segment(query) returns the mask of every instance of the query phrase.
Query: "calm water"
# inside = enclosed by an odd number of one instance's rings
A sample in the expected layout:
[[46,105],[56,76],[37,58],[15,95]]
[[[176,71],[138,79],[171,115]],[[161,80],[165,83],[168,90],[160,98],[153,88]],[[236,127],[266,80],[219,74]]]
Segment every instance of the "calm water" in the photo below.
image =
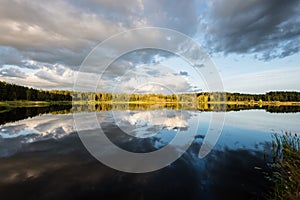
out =
[[[289,111],[284,113],[276,112],[269,112],[263,109],[232,111],[225,113],[225,123],[220,137],[212,152],[203,159],[198,158],[198,152],[208,129],[210,118],[212,112],[167,110],[116,110],[104,111],[95,113],[98,120],[109,139],[122,148],[134,152],[147,152],[156,150],[168,144],[179,131],[187,134],[191,131],[196,131],[192,139],[193,143],[182,157],[170,165],[158,171],[141,174],[132,174],[118,171],[110,168],[97,161],[84,147],[74,127],[73,116],[69,107],[60,112],[52,112],[57,109],[31,110],[27,108],[0,114],[0,158],[0,199],[164,199],[263,199],[266,192],[273,184],[267,180],[271,170],[267,164],[271,159],[271,150],[270,145],[272,133],[285,131],[300,132],[300,113]],[[180,151],[180,143],[176,148]]]

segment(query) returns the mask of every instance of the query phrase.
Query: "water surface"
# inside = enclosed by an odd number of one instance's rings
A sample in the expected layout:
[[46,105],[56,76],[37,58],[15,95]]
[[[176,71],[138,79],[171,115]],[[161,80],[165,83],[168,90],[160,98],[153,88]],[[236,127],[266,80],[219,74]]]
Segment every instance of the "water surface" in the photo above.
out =
[[[2,124],[0,128],[0,193],[1,199],[262,199],[272,184],[267,178],[270,174],[268,163],[271,159],[271,133],[285,131],[300,132],[299,122],[300,112],[270,112],[263,109],[232,111],[225,113],[225,123],[220,137],[212,152],[203,159],[198,158],[198,153],[208,128],[211,112],[195,110],[173,110],[163,109],[141,110],[112,110],[95,113],[107,137],[118,146],[129,151],[138,152],[145,152],[154,151],[170,143],[176,133],[181,132],[190,135],[188,131],[196,131],[192,139],[193,143],[183,155],[176,161],[163,169],[153,172],[141,174],[132,174],[118,171],[105,166],[93,157],[85,148],[74,129],[73,114],[65,111],[61,113],[48,111],[36,116],[30,115],[20,118],[17,114],[23,110],[15,110],[10,116],[10,122],[5,122],[1,113]],[[176,146],[179,152],[184,142]]]

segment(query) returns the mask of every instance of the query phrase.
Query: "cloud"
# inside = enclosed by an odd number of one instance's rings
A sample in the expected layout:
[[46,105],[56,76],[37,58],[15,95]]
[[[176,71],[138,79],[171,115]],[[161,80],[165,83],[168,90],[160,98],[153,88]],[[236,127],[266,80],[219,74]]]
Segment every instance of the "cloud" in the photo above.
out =
[[5,81],[14,83],[19,85],[23,85],[31,87],[49,89],[53,88],[62,89],[66,89],[71,90],[74,84],[74,78],[77,72],[63,65],[58,64],[52,65],[43,63],[33,62],[26,63],[22,66],[27,66],[22,68],[18,67],[11,67],[0,70],[0,78]]
[[[296,0],[287,1],[281,0],[256,0],[244,2],[237,0],[221,1],[223,0],[213,0],[211,1],[207,1],[208,8],[205,13],[200,16],[201,20],[199,27],[199,32],[207,48],[214,53],[219,52],[226,54],[231,53],[239,53],[237,54],[249,53],[254,54],[257,59],[268,60],[285,57],[300,52],[300,19],[299,15],[300,1]],[[201,34],[205,31],[205,35]]]
[[[113,35],[134,28],[138,28],[152,26],[171,28],[190,35],[194,34],[197,28],[197,23],[198,17],[195,5],[197,1],[190,1],[178,3],[169,0],[157,1],[126,0],[122,1],[96,0],[81,1],[73,0],[61,1],[57,0],[49,1],[32,1],[4,0],[0,2],[0,29],[1,35],[0,42],[0,67],[4,65],[15,65],[21,68],[28,69],[39,70],[33,74],[26,73],[28,83],[25,85],[36,84],[31,86],[46,86],[46,80],[50,86],[57,85],[63,81],[57,76],[50,66],[61,65],[73,71],[77,71],[85,58],[96,45]],[[160,62],[162,58],[166,56],[162,52],[158,53],[154,53],[150,51],[142,53],[134,53],[114,64],[120,64],[125,66],[132,67],[132,63],[137,63]],[[138,43],[147,40],[151,42],[160,42],[155,34],[141,35],[132,38],[132,42]],[[122,74],[122,71],[112,70],[112,75]],[[38,79],[44,79],[44,84],[36,85]],[[181,13],[182,9],[189,10],[189,12]],[[25,83],[21,79],[17,83]],[[9,80],[7,75],[5,80]]]
[[39,116],[32,118],[21,120],[17,123],[8,123],[1,127],[0,132],[0,138],[15,138],[21,142],[33,142],[44,139],[48,138],[52,138],[56,139],[64,137],[70,134],[74,131],[73,124],[73,120],[72,115],[42,115],[44,116]]
[[[43,67],[33,74],[31,75],[32,79],[33,77],[43,81],[44,82],[48,82],[52,83],[51,86],[52,87],[54,86],[64,88],[71,89],[74,83],[74,79],[76,72],[69,68],[63,65],[57,64],[55,66],[54,64],[51,68],[49,67],[43,66]],[[30,77],[28,77],[28,81],[30,81]]]
[[188,76],[188,72],[184,71],[180,71],[180,73],[179,74],[183,76]]
[[109,92],[113,91],[117,93],[160,93],[167,94],[174,93],[190,92],[195,89],[189,81],[186,75],[178,74],[173,68],[154,63],[150,64],[140,65],[128,70],[121,76],[116,77],[113,81],[109,81],[110,77],[109,73],[107,78],[105,73],[102,78],[105,82],[99,89]]
[[135,137],[144,138],[148,137],[153,136],[159,131],[163,129],[171,130],[172,129],[188,129],[188,121],[191,117],[190,114],[185,112],[183,113],[176,111],[171,111],[167,113],[160,111],[152,111],[134,112],[130,112],[115,111],[114,114],[116,122],[120,128],[128,134]]
[[144,5],[144,11],[146,16],[148,16],[147,20],[150,25],[164,27],[176,30],[186,34],[192,36],[194,35],[197,29],[198,19],[197,6],[198,8],[198,1],[193,0],[183,1],[178,1],[174,2],[174,0],[153,0],[151,1],[143,1]]
[[[166,51],[155,49],[147,48],[149,49],[140,49],[129,52],[123,55],[115,60],[111,64],[107,66],[98,64],[100,62],[99,57],[100,53],[95,53],[94,58],[95,56],[96,60],[84,65],[85,68],[90,68],[86,66],[89,64],[95,65],[91,71],[99,74],[103,72],[101,79],[104,80],[110,80],[117,79],[130,71],[138,70],[142,69],[147,70],[147,74],[153,77],[157,77],[161,75],[160,69],[155,68],[147,67],[147,65],[154,65],[158,64],[167,58],[174,56],[173,54]],[[108,54],[110,53],[105,53]]]
[[300,70],[299,66],[294,68],[276,69],[253,73],[250,73],[232,76],[224,78],[223,81],[225,91],[238,92],[242,92],[246,91],[252,93],[264,93],[268,91],[282,90],[283,91],[300,91],[299,82]]
[[[102,0],[78,1],[74,0],[64,1],[27,1],[5,0],[0,2],[0,29],[2,36],[0,39],[0,45],[15,48],[18,53],[31,60],[53,64],[58,63],[70,66],[79,66],[85,57],[92,49],[96,44],[113,35],[128,29],[149,26],[158,26],[170,28],[184,32],[189,32],[192,27],[196,28],[196,23],[197,15],[192,10],[183,15],[176,12],[183,7],[189,9],[193,8],[193,1],[178,4],[168,1],[146,1],[136,0],[114,1]],[[168,7],[167,12],[163,9]]]
[[[132,92],[137,89],[137,92],[141,92],[170,93],[171,91],[182,92],[195,91],[196,88],[191,83],[188,77],[188,72],[184,71],[178,72],[178,69],[160,64],[163,59],[168,58],[173,55],[167,52],[149,49],[131,52],[122,56],[106,68],[100,66],[93,68],[93,72],[81,72],[79,73],[67,66],[60,64],[51,64],[32,61],[23,62],[22,68],[18,68],[15,71],[20,73],[9,73],[9,76],[3,73],[2,79],[9,82],[12,82],[12,77],[14,83],[39,88],[51,89],[52,88],[65,89],[72,90],[77,75],[80,74],[80,82],[84,81],[84,88],[80,88],[89,91],[96,87],[98,78],[99,79],[98,90],[108,92],[116,92],[120,93],[127,92]],[[153,87],[152,82],[157,85]],[[165,90],[161,91],[162,86]]]
[[0,77],[14,77],[23,79],[27,77],[26,76],[24,72],[23,72],[19,69],[15,67],[12,67],[8,68],[0,70]]
[[[58,87],[72,89],[73,77],[78,71],[82,63],[86,57],[96,45],[115,34],[134,28],[153,26],[173,29],[193,37],[201,38],[206,47],[210,52],[227,54],[231,53],[244,54],[252,54],[258,59],[267,60],[289,56],[300,51],[300,17],[296,14],[300,7],[299,1],[292,0],[287,3],[281,0],[256,0],[244,2],[233,0],[224,1],[218,0],[207,1],[205,5],[202,0],[179,1],[167,0],[126,0],[122,1],[110,0],[93,0],[83,1],[73,0],[61,1],[57,0],[49,1],[44,0],[35,1],[1,0],[0,5],[0,29],[1,33],[0,42],[0,68],[5,68],[1,76],[1,80],[12,81],[19,84],[45,88]],[[159,64],[167,58],[173,56],[169,53],[158,50],[149,50],[142,52],[132,52],[116,60],[106,72],[104,83],[110,86],[110,81],[116,80],[129,70],[137,69],[138,65],[153,63]],[[158,34],[149,32],[148,34],[137,34],[132,37],[117,42],[119,50],[135,44],[141,44],[157,46],[163,42],[165,38]],[[173,45],[182,53],[195,60],[199,60],[200,51],[186,51],[193,48],[190,43],[180,43],[179,39],[168,37],[173,41],[167,49]],[[96,73],[103,72],[106,61],[118,53],[109,47],[102,49],[107,58],[100,61],[89,73]],[[146,72],[154,77],[165,78],[155,70]],[[18,68],[7,70],[4,65],[14,65]],[[204,64],[195,62],[196,67],[202,68]],[[182,72],[188,70],[182,68]],[[188,75],[193,75],[188,71]],[[185,84],[183,88],[188,88]],[[173,77],[169,80],[174,81]]]
[[94,44],[115,33],[121,30],[118,25],[110,22],[97,16],[92,13],[86,13],[70,4],[66,2],[58,1],[53,1],[49,2],[45,1],[1,1],[0,15],[1,23],[0,29],[2,36],[0,40],[0,44],[13,47],[26,57],[32,60],[36,60],[41,62],[56,63],[60,63],[72,65],[79,65]]
[[6,46],[1,47],[0,45],[0,69],[3,65],[7,64],[12,65],[22,65],[22,61],[24,58],[20,52],[14,48]]

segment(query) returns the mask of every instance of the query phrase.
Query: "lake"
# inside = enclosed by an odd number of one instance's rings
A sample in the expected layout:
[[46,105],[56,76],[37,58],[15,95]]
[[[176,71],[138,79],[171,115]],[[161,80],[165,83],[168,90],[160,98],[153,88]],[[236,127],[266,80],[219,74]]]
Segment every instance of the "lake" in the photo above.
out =
[[[300,113],[298,108],[233,108],[226,112],[220,112],[193,110],[185,109],[181,110],[161,108],[148,109],[142,108],[134,109],[122,108],[110,109],[96,107],[97,112],[92,112],[108,139],[121,148],[125,150],[138,153],[153,152],[164,147],[170,143],[178,133],[186,137],[173,146],[176,151],[181,152],[185,143],[191,141],[190,145],[180,158],[161,169],[146,173],[127,173],[113,169],[99,162],[84,146],[75,128],[73,114],[79,119],[87,113],[84,109],[75,113],[70,107],[58,108],[19,108],[0,114],[0,199],[169,199],[264,199],[273,184],[268,178],[271,174],[271,169],[269,164],[272,160],[272,151],[271,147],[272,133],[279,133],[288,131],[300,133],[299,119]],[[218,139],[211,152],[203,158],[199,158],[198,154],[204,139],[209,129],[214,130],[214,126],[209,126],[212,114],[225,116],[224,126]],[[82,119],[81,124],[91,123]],[[100,146],[107,152],[106,145]],[[92,130],[84,130],[89,134]],[[216,124],[224,122],[215,121]]]

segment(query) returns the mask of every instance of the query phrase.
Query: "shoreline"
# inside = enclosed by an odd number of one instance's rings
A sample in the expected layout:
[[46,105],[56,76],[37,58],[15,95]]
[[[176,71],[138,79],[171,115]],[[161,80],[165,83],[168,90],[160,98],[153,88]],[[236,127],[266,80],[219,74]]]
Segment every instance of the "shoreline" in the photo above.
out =
[[[21,100],[18,100],[14,101],[0,101],[0,107],[28,107],[41,106],[62,105],[68,105],[72,104],[76,105],[89,104],[193,104],[197,102],[172,101],[111,101],[113,100],[105,101],[92,101],[94,100],[86,101],[33,101]],[[197,103],[201,105],[204,104],[218,104],[235,105],[256,106],[300,106],[300,102],[291,102],[269,101],[231,101],[209,101],[205,102],[199,101]]]
[[55,105],[68,105],[72,104],[72,101],[33,101],[21,100],[17,100],[15,101],[0,101],[0,110],[4,110],[2,108],[10,109],[14,108],[23,107],[45,107]]

